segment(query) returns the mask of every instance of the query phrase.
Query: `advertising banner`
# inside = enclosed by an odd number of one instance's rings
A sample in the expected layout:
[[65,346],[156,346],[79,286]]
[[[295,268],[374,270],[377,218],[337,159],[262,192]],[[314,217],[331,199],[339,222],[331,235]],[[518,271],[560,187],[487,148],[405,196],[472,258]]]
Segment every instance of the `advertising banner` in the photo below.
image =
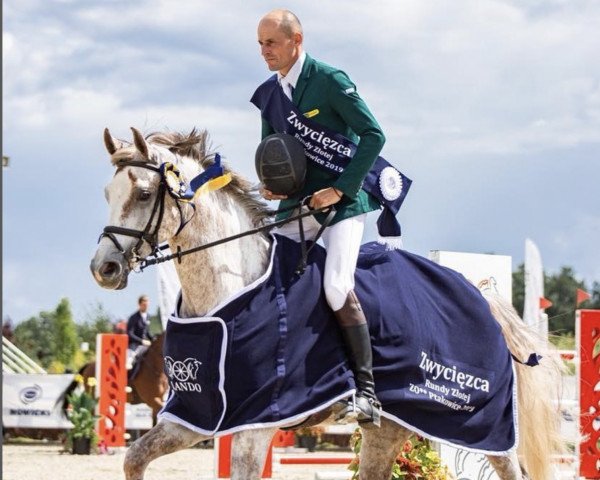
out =
[[71,428],[71,424],[66,417],[63,411],[63,394],[74,378],[74,374],[5,374],[3,375],[2,410],[2,416],[3,426],[9,428]]

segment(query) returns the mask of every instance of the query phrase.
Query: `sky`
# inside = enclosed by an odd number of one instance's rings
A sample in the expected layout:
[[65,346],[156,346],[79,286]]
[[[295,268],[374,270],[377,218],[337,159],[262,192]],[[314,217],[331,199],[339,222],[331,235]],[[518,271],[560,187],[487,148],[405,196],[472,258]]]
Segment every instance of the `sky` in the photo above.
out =
[[[3,155],[10,155],[10,166],[2,170],[3,273],[3,314],[17,323],[43,310],[53,310],[63,296],[70,299],[77,322],[90,317],[99,303],[117,320],[134,312],[138,295],[148,293],[156,308],[156,278],[153,269],[132,276],[126,291],[107,291],[96,285],[88,269],[99,234],[109,218],[102,190],[113,174],[101,135],[105,126],[117,137],[130,139],[130,125],[145,131],[208,129],[215,147],[234,169],[255,180],[254,153],[260,139],[259,114],[248,101],[257,86],[270,75],[259,53],[256,35],[257,20],[271,8],[284,7],[294,11],[303,23],[306,51],[315,58],[347,71],[388,137],[382,155],[414,181],[400,214],[406,250],[425,256],[430,249],[511,255],[514,269],[523,262],[525,238],[531,238],[539,248],[547,274],[569,265],[589,287],[600,278],[600,121],[600,2],[581,0],[418,0],[289,2],[285,5],[269,1],[140,0],[131,2],[107,0],[3,0]],[[377,235],[371,218],[364,240],[373,240]]]

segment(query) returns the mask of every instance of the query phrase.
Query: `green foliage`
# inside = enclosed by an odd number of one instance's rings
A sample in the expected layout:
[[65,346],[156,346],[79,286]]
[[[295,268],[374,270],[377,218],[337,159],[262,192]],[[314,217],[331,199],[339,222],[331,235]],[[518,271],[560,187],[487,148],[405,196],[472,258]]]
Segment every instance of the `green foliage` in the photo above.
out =
[[567,333],[563,335],[550,335],[549,338],[550,342],[559,350],[575,350],[575,342],[574,333]]
[[76,352],[79,346],[76,328],[73,319],[68,299],[63,298],[55,310],[53,323],[55,340],[54,359],[72,368],[73,360]]
[[[585,282],[576,279],[575,273],[571,267],[564,267],[556,274],[550,275],[544,274],[544,296],[554,304],[545,311],[549,317],[549,331],[560,334],[568,333],[574,334],[574,316],[576,308],[600,309],[600,283],[594,282],[591,290],[586,287]],[[524,264],[520,264],[512,275],[513,285],[513,304],[519,315],[523,316],[525,290],[524,273]],[[590,293],[593,297],[576,307],[576,294],[578,288]]]
[[567,332],[571,333],[574,332],[574,316],[576,297],[576,292],[578,288],[585,290],[586,288],[584,282],[576,280],[574,270],[569,267],[562,267],[558,274],[550,276],[545,275],[544,289],[545,293],[545,297],[552,301],[553,305],[545,311],[549,317],[549,331],[558,333]]
[[54,327],[54,317],[53,312],[47,312],[43,311],[37,316],[29,319],[17,325],[14,330],[14,343],[27,355],[47,369],[54,359],[55,344]]
[[514,308],[518,311],[519,316],[523,317],[524,308],[525,288],[525,283],[524,264],[520,264],[517,269],[512,275],[512,301]]
[[[393,466],[392,473],[392,480],[419,480],[423,479],[432,480],[449,480],[452,478],[447,467],[443,465],[438,453],[432,449],[429,440],[413,434],[405,443]],[[358,456],[360,452],[362,440],[361,430],[357,428],[351,438],[351,446],[352,450],[356,455],[356,457],[347,468],[353,472],[352,480],[359,480],[359,461]]]
[[50,363],[46,370],[47,370],[47,373],[52,374],[60,374],[65,373],[66,369],[65,365],[61,362],[57,360],[54,360],[50,362]]
[[93,396],[92,392],[93,385],[88,382],[88,387],[83,387],[83,379],[79,374],[76,379],[80,385],[67,398],[68,403],[67,416],[73,425],[73,428],[69,430],[67,436],[69,444],[72,444],[73,440],[77,438],[87,438],[91,439],[94,446],[97,442],[98,438],[96,431],[96,422],[100,417],[94,413],[98,401]]
[[150,335],[155,336],[156,336],[162,333],[163,329],[161,320],[160,315],[160,308],[158,308],[155,315],[153,315],[149,316],[149,320],[150,324],[149,327],[149,331]]
[[106,333],[112,333],[113,329],[113,325],[111,319],[111,315],[106,311],[101,303],[97,303],[87,312],[85,321],[77,324],[76,327],[80,344],[86,341],[89,345],[89,351],[82,357],[77,358],[75,367],[78,368],[95,357],[96,345],[96,338],[97,334]]
[[[113,327],[110,316],[99,303],[87,316],[86,321],[80,324],[75,324],[68,299],[61,300],[54,311],[42,311],[37,315],[15,326],[13,340],[16,346],[44,368],[52,373],[63,373],[66,369],[77,370],[94,356],[95,352],[96,334],[112,332]],[[82,342],[88,342],[90,346],[89,352],[85,354],[79,349]]]
[[600,282],[594,281],[590,294],[592,295],[591,299],[587,301],[582,303],[580,307],[590,309],[600,309]]

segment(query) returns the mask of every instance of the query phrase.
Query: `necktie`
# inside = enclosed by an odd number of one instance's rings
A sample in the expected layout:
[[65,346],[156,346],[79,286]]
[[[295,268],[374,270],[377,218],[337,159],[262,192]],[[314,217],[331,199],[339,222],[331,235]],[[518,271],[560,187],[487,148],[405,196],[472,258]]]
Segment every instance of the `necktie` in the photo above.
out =
[[292,85],[288,82],[286,80],[282,80],[282,86],[284,93],[288,98],[288,99],[292,100],[293,93],[294,89]]

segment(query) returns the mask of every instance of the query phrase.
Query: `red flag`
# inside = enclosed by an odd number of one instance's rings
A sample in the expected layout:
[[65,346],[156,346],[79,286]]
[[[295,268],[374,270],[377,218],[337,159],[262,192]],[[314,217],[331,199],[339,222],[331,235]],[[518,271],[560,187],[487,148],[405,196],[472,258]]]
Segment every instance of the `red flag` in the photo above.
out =
[[540,297],[539,300],[539,305],[540,309],[545,309],[550,307],[554,304],[551,301],[543,297]]
[[591,295],[585,291],[581,289],[577,289],[576,298],[576,304],[577,306],[581,303],[591,298]]

